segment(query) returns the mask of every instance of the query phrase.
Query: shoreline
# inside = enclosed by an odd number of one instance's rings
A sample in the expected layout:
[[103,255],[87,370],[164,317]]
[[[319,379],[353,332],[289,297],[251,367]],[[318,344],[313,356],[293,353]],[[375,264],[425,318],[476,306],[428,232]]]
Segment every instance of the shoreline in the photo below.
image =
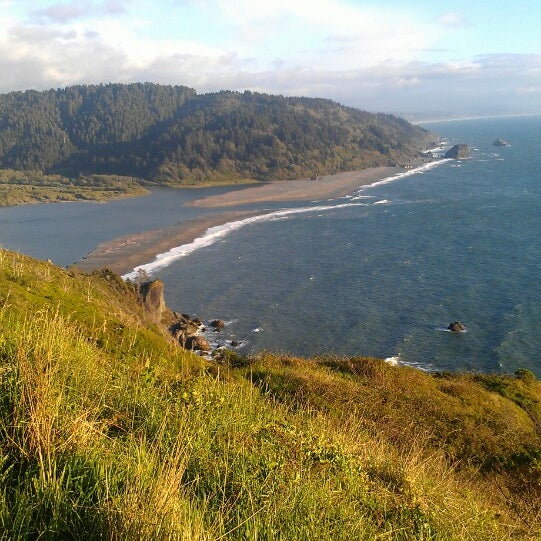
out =
[[86,273],[105,267],[125,277],[135,272],[137,268],[152,265],[162,256],[205,236],[209,229],[267,214],[268,210],[261,209],[241,210],[227,210],[228,207],[269,202],[314,201],[329,200],[350,195],[359,189],[409,173],[413,173],[424,164],[418,163],[411,169],[396,167],[380,167],[325,176],[315,180],[305,180],[278,181],[258,186],[249,186],[245,189],[233,191],[225,194],[198,199],[188,205],[203,208],[216,208],[217,212],[181,222],[174,225],[115,238],[100,244],[80,260],[72,264]]
[[105,267],[121,275],[131,272],[137,267],[152,260],[160,254],[166,252],[172,248],[186,244],[203,235],[209,228],[219,226],[230,221],[247,218],[262,213],[259,211],[231,211],[222,213],[202,216],[191,220],[187,220],[174,225],[115,238],[100,244],[80,260],[73,263],[75,267],[85,272],[90,272]]
[[250,186],[245,189],[233,192],[194,200],[188,206],[203,208],[212,208],[238,206],[238,205],[270,202],[303,201],[309,201],[338,198],[349,195],[355,190],[400,173],[408,169],[400,167],[383,166],[356,171],[343,172],[332,175],[326,175],[313,180],[307,179],[276,181],[257,186]]

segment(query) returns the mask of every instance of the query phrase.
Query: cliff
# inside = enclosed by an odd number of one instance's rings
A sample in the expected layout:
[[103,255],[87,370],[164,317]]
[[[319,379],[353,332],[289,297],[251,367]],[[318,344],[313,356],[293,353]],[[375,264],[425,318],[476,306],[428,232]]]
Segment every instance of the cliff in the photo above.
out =
[[145,309],[136,289],[106,270],[87,275],[0,249],[0,476],[0,537],[7,539],[292,539],[345,540],[356,539],[431,539],[536,540],[541,526],[541,383],[529,371],[521,370],[514,375],[431,374],[365,357],[302,359],[284,355],[262,354],[246,357],[225,350],[210,362],[177,346],[155,319],[164,307],[162,285],[150,286],[150,305]]

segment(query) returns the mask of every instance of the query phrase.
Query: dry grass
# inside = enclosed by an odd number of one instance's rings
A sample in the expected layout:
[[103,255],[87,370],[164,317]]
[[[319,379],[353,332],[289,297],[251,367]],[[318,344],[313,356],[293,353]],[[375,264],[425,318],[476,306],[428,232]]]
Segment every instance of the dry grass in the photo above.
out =
[[[174,350],[161,333],[146,320],[124,284],[104,275],[73,274],[0,250],[0,539],[143,539],[216,540],[220,539],[349,540],[495,540],[538,539],[541,518],[539,417],[540,383],[526,373],[517,377],[454,375],[434,376],[390,366],[373,359],[299,359],[263,354],[251,360],[225,355],[221,364],[208,364],[190,354]],[[52,295],[59,302],[44,308]]]

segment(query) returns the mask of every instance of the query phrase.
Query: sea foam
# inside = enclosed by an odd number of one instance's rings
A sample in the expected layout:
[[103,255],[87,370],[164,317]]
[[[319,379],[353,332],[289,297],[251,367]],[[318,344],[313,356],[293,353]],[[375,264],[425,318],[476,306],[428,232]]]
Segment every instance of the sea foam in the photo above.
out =
[[323,205],[280,210],[226,223],[222,225],[209,228],[203,236],[197,238],[190,243],[175,247],[168,251],[157,255],[152,262],[135,267],[132,271],[122,276],[123,280],[136,279],[139,273],[143,272],[150,275],[157,270],[168,266],[174,262],[193,253],[198,250],[209,246],[217,242],[232,232],[237,230],[243,227],[254,223],[276,221],[285,219],[292,215],[330,210],[358,206],[364,206],[364,203],[349,202],[336,205]]
[[420,174],[446,162],[452,161],[453,160],[448,158],[446,159],[441,159],[426,163],[418,167],[407,170],[374,182],[370,184],[363,186],[354,194],[349,198],[355,200],[366,197],[365,195],[361,195],[366,189],[391,183],[413,175]]
[[122,276],[124,280],[136,279],[140,272],[151,274],[159,269],[164,268],[176,261],[191,254],[200,249],[210,246],[234,231],[251,224],[261,222],[267,222],[285,219],[292,215],[338,209],[356,206],[364,206],[368,203],[360,203],[359,200],[366,199],[366,195],[359,193],[368,188],[390,183],[415,174],[420,174],[450,160],[448,158],[427,163],[419,167],[408,170],[364,186],[353,195],[348,198],[346,203],[305,207],[290,209],[284,209],[230,222],[222,225],[209,228],[203,236],[196,238],[193,242],[176,247],[166,252],[157,255],[152,262],[135,267],[132,271]]

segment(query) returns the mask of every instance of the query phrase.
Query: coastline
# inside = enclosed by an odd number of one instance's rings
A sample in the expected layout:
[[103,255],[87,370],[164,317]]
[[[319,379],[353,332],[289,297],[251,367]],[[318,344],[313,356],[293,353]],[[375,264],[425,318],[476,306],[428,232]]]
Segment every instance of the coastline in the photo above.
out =
[[202,216],[170,226],[120,237],[102,243],[80,260],[72,265],[85,272],[90,272],[105,267],[121,275],[128,273],[136,267],[153,260],[159,254],[167,251],[174,247],[189,243],[206,232],[209,228],[221,225],[230,221],[247,218],[259,214],[259,211],[231,211],[222,213]]
[[358,171],[345,172],[319,177],[315,180],[306,179],[277,181],[258,186],[249,187],[245,189],[225,194],[198,199],[191,202],[189,206],[204,208],[228,207],[246,204],[287,201],[307,201],[336,198],[348,195],[357,189],[392,176],[404,171],[406,169],[399,167],[386,167],[382,166]]
[[[174,225],[115,238],[101,244],[73,265],[86,273],[105,267],[125,277],[133,274],[138,267],[152,266],[160,257],[166,256],[172,251],[203,237],[211,229],[258,216],[268,215],[268,211],[261,209],[250,210],[225,210],[184,221]],[[350,195],[360,188],[415,172],[418,169],[408,169],[397,167],[378,167],[358,171],[346,172],[326,176],[313,180],[276,181],[260,186],[250,186],[242,190],[236,190],[225,194],[198,199],[188,204],[194,207],[224,209],[234,206],[271,202],[328,200]]]

